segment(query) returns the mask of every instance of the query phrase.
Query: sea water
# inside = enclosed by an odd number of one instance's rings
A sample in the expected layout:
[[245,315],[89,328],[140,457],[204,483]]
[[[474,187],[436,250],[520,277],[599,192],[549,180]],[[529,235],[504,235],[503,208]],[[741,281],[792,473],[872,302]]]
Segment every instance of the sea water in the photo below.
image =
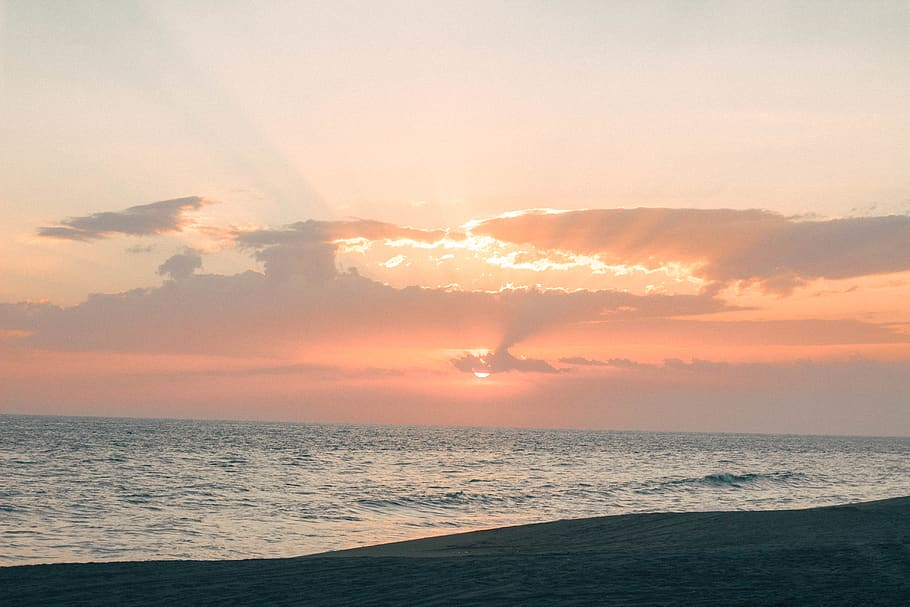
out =
[[290,556],[454,532],[560,519],[642,512],[801,508],[910,495],[910,438],[894,438],[339,425],[247,422],[12,416],[0,414],[0,566],[33,563],[165,559],[230,559]]

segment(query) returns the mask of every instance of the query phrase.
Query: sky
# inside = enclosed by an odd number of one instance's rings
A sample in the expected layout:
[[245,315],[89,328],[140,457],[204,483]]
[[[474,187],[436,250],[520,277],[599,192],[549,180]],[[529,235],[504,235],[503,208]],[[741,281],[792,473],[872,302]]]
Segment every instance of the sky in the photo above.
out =
[[0,0],[0,413],[259,419],[334,422],[838,434],[910,435],[910,59],[910,6],[905,2],[456,2],[167,2],[59,2]]

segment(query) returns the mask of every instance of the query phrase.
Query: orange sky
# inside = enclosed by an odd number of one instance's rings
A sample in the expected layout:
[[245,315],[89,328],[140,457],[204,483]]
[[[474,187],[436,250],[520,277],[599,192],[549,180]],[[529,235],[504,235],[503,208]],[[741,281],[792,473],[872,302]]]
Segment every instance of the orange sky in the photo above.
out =
[[[89,297],[74,305],[22,301],[1,305],[0,363],[4,412],[230,417],[303,420],[860,433],[907,432],[905,371],[910,368],[910,317],[904,304],[910,294],[910,218],[901,215],[832,219],[789,217],[767,211],[630,209],[576,211],[532,210],[427,230],[373,221],[304,221],[271,228],[203,224],[196,214],[211,203],[197,196],[64,219],[54,225],[36,226],[35,238],[76,250],[110,240],[203,237],[208,246],[187,247],[159,264],[160,285]],[[240,254],[255,268],[228,273],[205,272],[210,259]]]
[[277,3],[269,6],[137,0],[87,6],[82,3],[1,2],[0,10],[0,412],[821,433],[910,434],[910,65],[910,7],[905,3],[541,3],[485,2]]

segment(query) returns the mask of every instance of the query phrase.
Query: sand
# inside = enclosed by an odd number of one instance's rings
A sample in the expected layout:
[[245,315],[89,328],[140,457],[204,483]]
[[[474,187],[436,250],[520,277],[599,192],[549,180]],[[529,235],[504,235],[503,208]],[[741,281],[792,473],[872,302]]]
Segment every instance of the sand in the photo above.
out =
[[0,606],[29,605],[485,605],[889,605],[910,606],[910,497],[851,505],[791,511],[639,514],[563,521],[452,535],[289,559],[206,562],[184,561],[46,565],[0,568]]

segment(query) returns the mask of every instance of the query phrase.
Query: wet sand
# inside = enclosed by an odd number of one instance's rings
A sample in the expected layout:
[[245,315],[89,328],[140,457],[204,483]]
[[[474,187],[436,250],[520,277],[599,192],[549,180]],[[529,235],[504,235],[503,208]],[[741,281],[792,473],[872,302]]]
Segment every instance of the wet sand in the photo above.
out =
[[910,497],[859,504],[791,511],[638,514],[563,521],[459,534],[289,559],[233,561],[168,561],[44,565],[0,568],[0,605],[11,607],[31,605],[560,605],[910,605]]

